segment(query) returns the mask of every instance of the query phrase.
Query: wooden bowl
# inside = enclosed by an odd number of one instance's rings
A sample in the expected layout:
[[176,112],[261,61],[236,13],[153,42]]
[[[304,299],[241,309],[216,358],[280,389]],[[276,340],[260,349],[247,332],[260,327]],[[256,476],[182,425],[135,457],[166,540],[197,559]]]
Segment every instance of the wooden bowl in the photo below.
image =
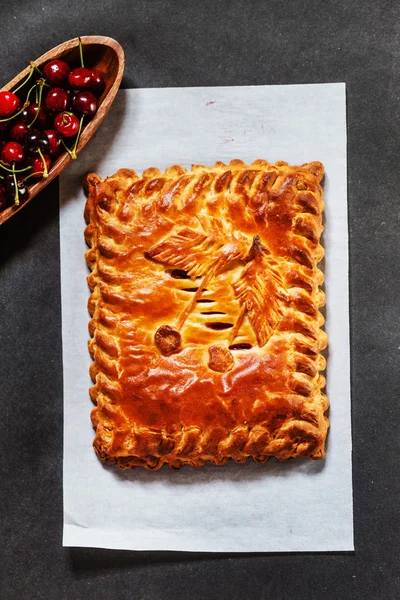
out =
[[[86,67],[96,69],[102,76],[105,82],[105,88],[98,100],[98,110],[92,119],[83,127],[76,151],[77,155],[82,149],[97,129],[109,110],[119,88],[124,69],[124,53],[122,47],[112,38],[101,36],[84,36],[80,38],[83,46],[83,54]],[[29,186],[29,198],[18,206],[14,205],[0,212],[0,225],[6,221],[25,206],[65,168],[72,159],[67,152],[63,152],[52,165],[47,178]],[[79,39],[75,38],[59,45],[43,55],[33,62],[40,68],[52,59],[63,59],[73,68],[80,66],[79,49]],[[14,90],[18,85],[30,73],[30,65],[0,90]]]

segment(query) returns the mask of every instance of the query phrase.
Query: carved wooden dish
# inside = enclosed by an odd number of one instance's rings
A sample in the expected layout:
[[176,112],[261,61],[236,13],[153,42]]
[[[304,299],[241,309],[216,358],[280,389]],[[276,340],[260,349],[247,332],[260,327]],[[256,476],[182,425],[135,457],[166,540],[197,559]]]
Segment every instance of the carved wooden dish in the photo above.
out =
[[[76,151],[77,155],[86,144],[97,129],[110,108],[119,88],[124,69],[124,53],[121,45],[112,38],[101,36],[83,36],[81,38],[85,63],[88,68],[95,68],[102,76],[105,82],[105,87],[101,95],[98,99],[98,109],[95,115],[83,128]],[[29,198],[18,206],[14,205],[0,212],[0,225],[22,209],[56,177],[68,164],[72,159],[68,153],[64,151],[55,161],[51,167],[48,177],[29,187]],[[78,38],[63,43],[49,51],[33,62],[40,68],[52,59],[63,59],[73,68],[80,66]],[[13,90],[26,78],[30,70],[30,65],[22,71],[12,80],[0,90]]]

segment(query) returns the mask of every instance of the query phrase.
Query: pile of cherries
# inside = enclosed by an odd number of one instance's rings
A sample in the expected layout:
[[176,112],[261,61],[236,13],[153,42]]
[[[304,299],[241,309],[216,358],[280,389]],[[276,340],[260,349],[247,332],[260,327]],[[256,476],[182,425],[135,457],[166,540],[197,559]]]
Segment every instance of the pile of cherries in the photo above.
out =
[[[84,122],[90,119],[97,112],[98,104],[97,96],[104,90],[104,80],[98,71],[84,67],[82,45],[79,39],[81,66],[73,69],[65,60],[52,60],[45,65],[42,72],[33,62],[27,77],[20,86],[12,91],[0,91],[0,211],[14,204],[18,205],[29,197],[29,186],[39,179],[47,177],[53,161],[64,151],[68,152],[72,158],[76,159],[76,150]],[[27,92],[27,84],[33,77],[34,83]]]

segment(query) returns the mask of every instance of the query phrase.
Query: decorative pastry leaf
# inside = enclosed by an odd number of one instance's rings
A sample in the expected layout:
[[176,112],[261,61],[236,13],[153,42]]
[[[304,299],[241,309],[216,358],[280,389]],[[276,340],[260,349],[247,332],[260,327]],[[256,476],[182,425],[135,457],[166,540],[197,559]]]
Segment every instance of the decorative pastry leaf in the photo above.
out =
[[[258,345],[262,347],[266,344],[281,319],[281,304],[286,298],[284,283],[282,279],[271,263],[269,251],[262,245],[258,237],[255,237],[247,258],[248,262],[238,281],[233,284],[234,291],[242,308],[238,321],[243,319],[246,313],[257,338]],[[235,336],[240,326],[235,328]]]
[[199,217],[202,226],[207,229],[205,233],[186,227],[171,235],[145,253],[146,257],[162,263],[178,267],[187,272],[191,278],[202,276],[212,270],[214,275],[232,261],[244,259],[248,252],[248,240],[239,233],[227,231],[220,219],[214,218],[205,220]]
[[208,247],[212,247],[213,243],[206,234],[194,230],[186,227],[171,235],[161,242],[153,247],[145,253],[146,257],[162,263],[175,266],[187,272],[190,277],[195,277],[202,274],[203,261],[199,262],[199,257],[208,258],[207,251]]

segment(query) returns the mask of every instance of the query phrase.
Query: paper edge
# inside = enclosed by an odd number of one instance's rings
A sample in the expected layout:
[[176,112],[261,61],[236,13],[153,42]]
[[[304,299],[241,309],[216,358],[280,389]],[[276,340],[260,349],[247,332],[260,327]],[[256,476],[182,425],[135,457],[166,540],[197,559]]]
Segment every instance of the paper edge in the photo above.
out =
[[[221,549],[215,542],[210,544],[209,540],[183,540],[179,535],[173,536],[170,532],[166,533],[159,531],[154,539],[148,539],[145,544],[137,544],[133,542],[135,535],[135,530],[129,530],[129,536],[124,535],[123,531],[107,531],[96,528],[87,529],[71,524],[65,524],[62,543],[62,547],[74,547],[97,548],[134,551],[161,551],[219,553],[231,554],[246,553],[250,554],[255,553],[296,553],[317,552],[323,554],[334,552],[354,552],[354,546],[351,535],[348,539],[339,541],[328,549],[322,547],[311,540],[303,543],[302,548],[298,548],[295,544],[287,546],[287,540],[283,539],[277,544],[275,539],[271,542],[255,548],[251,541],[249,545],[244,544],[231,550]],[[93,543],[93,535],[96,535],[97,542]]]
[[[164,544],[151,540],[145,546],[128,541],[124,541],[120,531],[116,531],[93,528],[88,529],[65,522],[65,512],[63,508],[63,526],[62,547],[80,547],[138,551],[167,551],[215,553],[220,552],[229,554],[244,553],[287,553],[294,552],[299,553],[314,552],[323,553],[355,551],[354,528],[354,496],[353,473],[353,444],[351,378],[352,354],[350,340],[351,329],[350,318],[349,252],[348,197],[348,146],[347,123],[347,91],[345,82],[322,83],[281,84],[273,85],[264,84],[241,86],[199,86],[155,87],[140,88],[141,91],[158,89],[163,91],[186,90],[198,90],[223,89],[233,87],[248,88],[246,89],[267,87],[271,89],[275,88],[290,87],[320,86],[341,88],[344,107],[344,174],[345,178],[343,191],[346,209],[345,221],[346,253],[346,289],[347,329],[346,342],[349,358],[347,365],[347,393],[349,400],[349,409],[350,473],[350,504],[349,511],[351,518],[348,529],[350,534],[349,539],[331,545],[330,549],[322,548],[313,542],[303,544],[302,548],[291,547],[280,548],[275,537],[261,548],[249,550],[243,547],[227,551],[216,548],[211,551],[209,542],[205,541],[208,549],[203,549],[202,544],[197,543],[195,548],[178,535],[175,546],[171,541],[171,536],[169,532]],[[62,282],[62,254],[61,221],[59,217],[61,314],[63,313]],[[59,190],[59,208],[60,212],[64,201],[61,184]],[[88,539],[95,533],[99,541],[95,544]],[[61,319],[62,341],[64,338],[64,320]],[[63,434],[63,461],[65,457],[65,438]],[[132,529],[128,531],[131,537],[136,530]],[[63,382],[65,373],[65,366],[63,360]],[[65,395],[63,390],[63,407],[65,403]],[[64,485],[63,487],[63,505],[64,501]],[[62,356],[64,348],[62,343]]]

